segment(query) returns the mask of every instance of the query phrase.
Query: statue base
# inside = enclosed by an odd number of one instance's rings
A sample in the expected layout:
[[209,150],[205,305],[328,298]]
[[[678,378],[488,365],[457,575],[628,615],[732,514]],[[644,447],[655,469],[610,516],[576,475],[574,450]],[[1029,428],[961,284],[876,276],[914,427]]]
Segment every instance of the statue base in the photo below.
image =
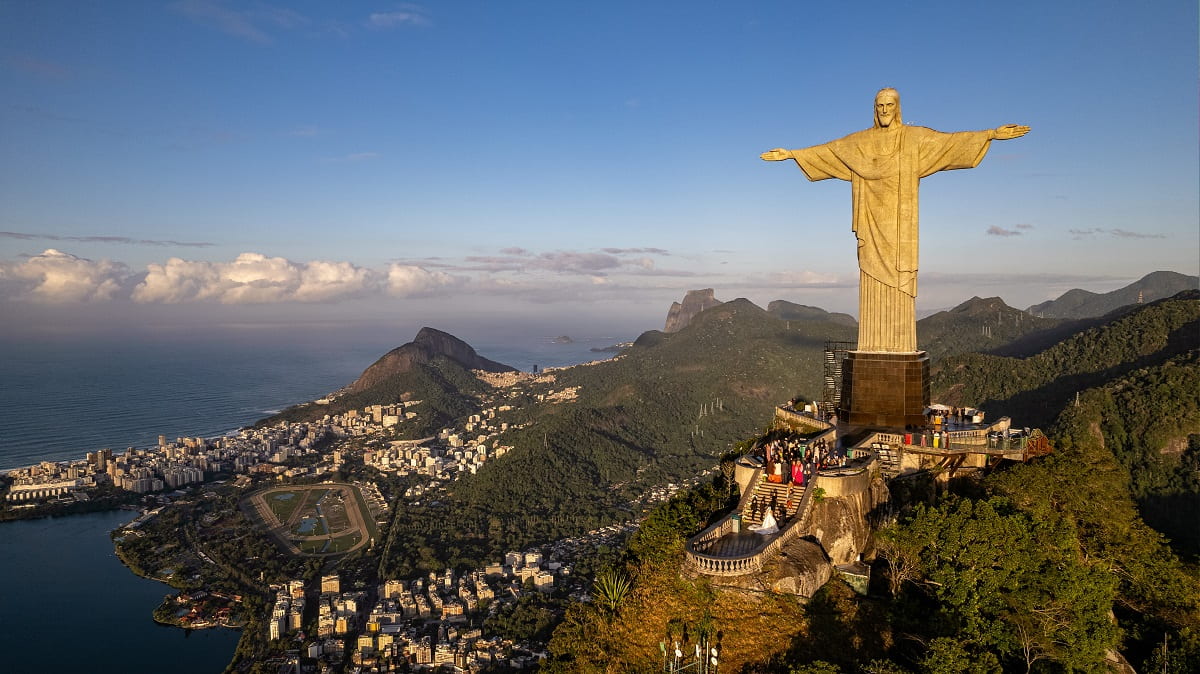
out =
[[924,413],[930,402],[929,357],[925,351],[895,353],[850,351],[843,362],[842,375],[842,389],[839,415],[843,421],[852,425],[893,428],[920,427],[926,424]]

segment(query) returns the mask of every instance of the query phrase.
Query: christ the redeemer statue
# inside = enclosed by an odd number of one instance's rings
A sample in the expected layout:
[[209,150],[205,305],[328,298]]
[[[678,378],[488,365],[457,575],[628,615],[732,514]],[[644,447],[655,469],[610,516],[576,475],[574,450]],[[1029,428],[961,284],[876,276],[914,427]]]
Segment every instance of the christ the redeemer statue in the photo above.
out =
[[795,160],[810,181],[836,178],[852,182],[853,228],[857,238],[860,275],[858,351],[872,352],[916,352],[915,306],[918,262],[918,188],[920,179],[942,170],[973,168],[984,158],[992,140],[1006,140],[1021,137],[1029,131],[1029,126],[1005,125],[992,130],[946,133],[902,123],[899,93],[887,87],[876,94],[873,127],[824,144],[797,150],[774,149],[760,155],[765,161]]

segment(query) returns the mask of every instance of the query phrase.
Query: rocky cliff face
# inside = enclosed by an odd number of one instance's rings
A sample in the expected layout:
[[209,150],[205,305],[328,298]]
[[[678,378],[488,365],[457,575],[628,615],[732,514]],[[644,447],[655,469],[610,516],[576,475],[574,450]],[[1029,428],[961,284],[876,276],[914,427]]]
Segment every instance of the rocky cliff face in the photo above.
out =
[[721,304],[714,296],[714,290],[710,288],[699,290],[691,290],[686,293],[682,303],[672,303],[665,323],[664,332],[669,333],[677,332],[687,326],[694,316],[704,310]]
[[833,565],[844,564],[856,561],[858,554],[872,552],[872,531],[869,516],[876,507],[888,500],[887,488],[882,479],[876,478],[868,491],[835,498],[826,498],[815,504],[808,527],[808,533],[817,539]]
[[713,578],[712,583],[727,590],[761,591],[767,589],[773,592],[794,594],[804,598],[810,597],[833,576],[835,565],[853,562],[861,552],[869,558],[873,552],[870,518],[871,512],[889,499],[887,487],[882,479],[875,477],[868,490],[846,496],[825,498],[815,504],[807,528],[802,537],[793,539],[783,546],[777,556],[767,559],[761,572],[741,576]]
[[471,346],[450,334],[424,326],[413,341],[390,351],[365,370],[349,388],[349,392],[354,393],[368,389],[388,379],[410,371],[418,365],[429,363],[440,355],[457,362],[465,368],[495,372],[508,372],[516,369],[479,356]]

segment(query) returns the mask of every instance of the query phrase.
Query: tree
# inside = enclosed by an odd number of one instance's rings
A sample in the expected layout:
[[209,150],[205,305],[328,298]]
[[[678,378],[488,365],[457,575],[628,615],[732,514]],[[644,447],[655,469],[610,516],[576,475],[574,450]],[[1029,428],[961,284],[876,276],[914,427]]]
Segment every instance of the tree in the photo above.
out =
[[919,550],[912,547],[911,542],[902,539],[897,533],[896,527],[891,526],[876,533],[876,548],[878,552],[888,563],[888,575],[889,589],[893,597],[898,597],[903,586],[906,582],[914,580],[920,576],[920,561]]
[[610,570],[606,570],[597,576],[593,586],[592,595],[594,601],[605,608],[611,613],[615,613],[622,602],[628,595],[632,587],[629,577],[623,573]]
[[928,671],[952,671],[959,655],[968,654],[973,667],[987,672],[988,662],[1022,664],[1028,669],[1039,659],[1051,660],[1069,669],[1087,670],[1101,666],[1106,651],[1116,645],[1119,633],[1108,614],[1116,593],[1116,581],[1105,564],[1085,561],[1074,528],[1062,518],[1037,519],[1015,508],[1006,498],[993,497],[986,500],[954,499],[936,507],[919,506],[913,519],[897,529],[894,538],[901,547],[919,551],[924,586],[937,603],[929,654],[924,661]]

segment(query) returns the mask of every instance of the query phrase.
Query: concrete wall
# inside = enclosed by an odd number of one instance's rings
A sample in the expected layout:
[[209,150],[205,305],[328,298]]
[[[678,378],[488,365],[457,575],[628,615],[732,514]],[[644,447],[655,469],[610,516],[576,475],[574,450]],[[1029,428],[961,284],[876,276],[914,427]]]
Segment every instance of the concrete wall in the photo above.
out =
[[853,472],[845,471],[849,474],[835,475],[823,474],[819,473],[815,483],[816,487],[823,489],[826,497],[842,497],[865,493],[870,489],[872,478],[872,470],[877,462],[872,461],[869,465],[860,470]]

